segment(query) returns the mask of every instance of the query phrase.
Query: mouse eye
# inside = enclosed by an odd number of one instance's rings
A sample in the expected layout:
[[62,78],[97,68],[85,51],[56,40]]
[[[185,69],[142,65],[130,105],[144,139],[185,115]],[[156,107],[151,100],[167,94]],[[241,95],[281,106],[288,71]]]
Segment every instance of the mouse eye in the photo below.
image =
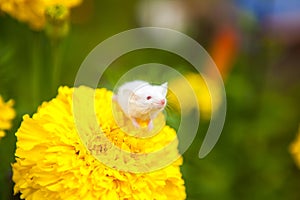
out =
[[147,96],[146,99],[149,100],[153,97],[150,96]]

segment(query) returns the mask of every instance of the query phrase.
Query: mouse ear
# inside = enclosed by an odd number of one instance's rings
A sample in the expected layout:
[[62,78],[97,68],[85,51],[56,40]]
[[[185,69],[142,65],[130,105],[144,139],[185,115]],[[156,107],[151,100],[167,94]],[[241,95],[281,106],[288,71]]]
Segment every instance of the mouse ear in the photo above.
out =
[[165,96],[166,96],[168,88],[168,83],[166,82],[161,85],[162,89],[162,95]]
[[132,91],[128,89],[124,89],[123,91],[123,95],[130,97],[131,96],[133,92]]
[[123,91],[123,94],[127,96],[128,98],[137,100],[139,97],[139,96],[135,94],[132,90],[127,89]]

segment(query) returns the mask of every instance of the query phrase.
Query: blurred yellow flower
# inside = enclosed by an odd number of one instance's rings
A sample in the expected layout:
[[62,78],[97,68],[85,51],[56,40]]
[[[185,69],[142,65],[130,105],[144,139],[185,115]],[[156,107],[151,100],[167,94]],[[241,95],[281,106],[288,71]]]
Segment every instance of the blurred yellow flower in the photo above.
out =
[[47,36],[53,39],[62,38],[68,34],[69,30],[69,18],[70,12],[68,8],[62,5],[53,5],[55,6],[50,6],[46,8],[45,13],[47,24],[46,22],[45,31],[47,35]]
[[[201,114],[204,118],[209,118],[211,114],[212,110],[211,94],[204,80],[200,74],[196,73],[189,73],[181,77],[173,80],[169,82],[169,88],[171,89],[168,93],[168,102],[170,106],[175,108],[180,111],[180,109],[184,110],[185,112],[189,112],[193,109],[198,108]],[[195,96],[187,91],[187,87],[190,87],[193,92]],[[193,103],[190,99],[194,97],[196,98],[197,104]],[[214,92],[218,93],[218,88],[214,86]],[[205,80],[210,81],[209,78]],[[173,87],[174,91],[171,91]],[[217,107],[219,105],[213,105]]]
[[9,100],[8,102],[4,102],[3,98],[0,95],[0,138],[4,137],[5,135],[5,134],[4,130],[8,130],[10,129],[12,124],[11,125],[11,121],[15,116],[15,112],[13,108],[12,107],[14,103],[13,100]]
[[46,21],[45,12],[47,8],[52,6],[59,5],[63,6],[69,9],[78,5],[81,4],[82,0],[0,0],[0,10],[1,10],[22,22],[28,23],[32,29],[36,30],[40,30],[44,28]]
[[290,147],[290,151],[294,158],[297,165],[300,167],[300,128],[299,126],[298,134],[296,138],[293,143],[292,143]]
[[[15,182],[14,193],[21,192],[21,198],[28,199],[52,199],[56,200],[63,199],[73,200],[82,199],[186,199],[184,183],[179,167],[182,163],[181,157],[174,162],[167,166],[155,171],[147,173],[137,173],[121,171],[107,166],[91,155],[92,151],[104,152],[108,152],[109,146],[97,145],[101,141],[97,140],[98,132],[92,123],[90,126],[81,125],[81,121],[77,122],[77,128],[89,135],[94,140],[86,140],[92,142],[85,147],[79,137],[74,120],[73,99],[74,88],[60,87],[57,97],[50,101],[42,104],[32,118],[27,115],[24,116],[21,126],[16,134],[17,138],[16,161],[13,165],[13,181]],[[159,149],[164,145],[176,137],[175,130],[165,125],[162,130],[154,136],[147,138],[139,138],[127,135],[119,128],[114,119],[112,111],[112,92],[105,89],[96,89],[94,106],[97,119],[106,137],[110,140],[112,144],[131,152],[148,152]],[[88,91],[93,89],[81,86],[79,89],[88,94]],[[85,110],[78,110],[84,114]],[[121,159],[116,156],[112,159]],[[86,121],[91,121],[87,117]]]

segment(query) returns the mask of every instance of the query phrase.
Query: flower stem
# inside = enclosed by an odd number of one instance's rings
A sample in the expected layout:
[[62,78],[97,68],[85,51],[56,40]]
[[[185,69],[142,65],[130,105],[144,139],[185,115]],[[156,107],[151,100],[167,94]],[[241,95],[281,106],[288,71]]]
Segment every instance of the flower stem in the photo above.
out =
[[31,62],[32,68],[32,98],[33,102],[32,105],[33,107],[31,108],[35,109],[37,105],[39,105],[41,98],[40,88],[41,82],[40,83],[41,73],[41,58],[40,60],[41,55],[40,34],[38,33],[33,33],[33,46]]
[[62,69],[62,56],[64,48],[64,42],[61,40],[52,40],[51,43],[52,64],[52,74],[51,93],[54,94],[55,94],[57,89],[60,84],[61,73]]
[[60,67],[60,61],[61,63],[59,48],[59,43],[55,41],[54,40],[51,44],[52,63],[52,77],[51,92],[54,93],[56,89],[57,85],[58,82],[60,77],[59,76],[61,70]]

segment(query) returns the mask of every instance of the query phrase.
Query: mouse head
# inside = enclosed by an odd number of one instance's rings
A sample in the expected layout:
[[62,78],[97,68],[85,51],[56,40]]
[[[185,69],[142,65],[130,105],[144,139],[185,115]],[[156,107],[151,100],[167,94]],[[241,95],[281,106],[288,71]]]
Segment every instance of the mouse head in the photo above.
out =
[[162,110],[166,106],[167,100],[166,101],[167,87],[167,82],[161,85],[149,85],[151,84],[144,85],[136,89],[132,94],[130,100],[130,102],[135,104],[136,106],[142,110],[147,111],[158,111]]

